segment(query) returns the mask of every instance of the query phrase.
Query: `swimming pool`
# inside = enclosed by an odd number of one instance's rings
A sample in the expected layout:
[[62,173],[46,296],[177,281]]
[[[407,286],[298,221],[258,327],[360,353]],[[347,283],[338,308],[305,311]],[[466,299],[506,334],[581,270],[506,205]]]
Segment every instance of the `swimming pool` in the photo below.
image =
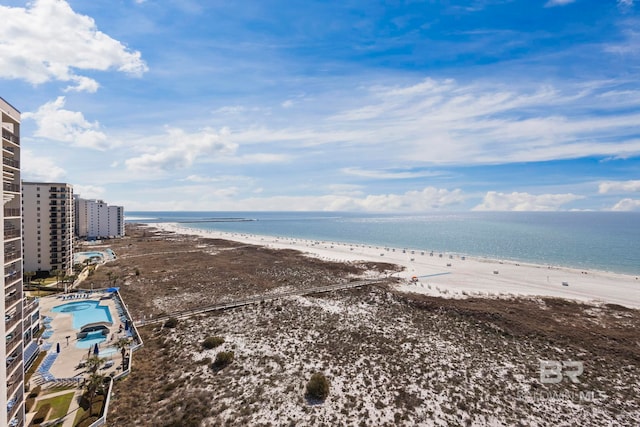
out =
[[102,331],[92,332],[88,333],[86,337],[78,340],[75,347],[79,348],[88,349],[93,347],[96,343],[99,344],[106,340],[106,336],[102,335]]
[[106,347],[108,348],[100,349],[99,353],[99,357],[105,357],[112,356],[119,351],[118,350],[116,347]]
[[108,307],[99,305],[99,301],[87,300],[89,301],[82,301],[72,302],[57,306],[52,309],[52,312],[60,313],[71,314],[73,318],[73,322],[72,324],[74,329],[80,329],[87,324],[97,322],[107,322],[112,324],[113,320]]

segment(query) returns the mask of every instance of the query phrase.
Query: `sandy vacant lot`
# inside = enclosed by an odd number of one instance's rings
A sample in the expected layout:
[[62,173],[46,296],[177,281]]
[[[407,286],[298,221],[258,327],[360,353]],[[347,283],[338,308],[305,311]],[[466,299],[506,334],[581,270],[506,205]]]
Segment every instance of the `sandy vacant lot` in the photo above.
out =
[[[133,374],[116,385],[109,416],[109,425],[189,426],[212,425],[516,425],[584,424],[589,425],[640,425],[639,373],[640,351],[640,311],[613,304],[585,304],[550,298],[485,298],[447,299],[398,291],[395,283],[321,295],[288,298],[178,321],[177,327],[147,326],[140,330],[146,345],[134,355]],[[129,238],[111,242],[120,259],[100,268],[88,279],[97,286],[116,283],[133,316],[141,318],[244,296],[352,279],[358,276],[389,275],[395,268],[383,263],[329,263],[290,251],[280,251],[220,240],[158,233],[149,228],[128,227]],[[540,376],[540,361],[579,361],[584,369],[575,384],[566,374],[575,368],[566,367],[560,383],[542,383]],[[330,381],[330,395],[323,404],[305,399],[305,383],[314,372],[323,372]],[[231,364],[219,370],[212,366],[218,352],[231,351],[235,355]],[[209,336],[223,337],[224,343],[214,349],[204,349],[200,343]]]

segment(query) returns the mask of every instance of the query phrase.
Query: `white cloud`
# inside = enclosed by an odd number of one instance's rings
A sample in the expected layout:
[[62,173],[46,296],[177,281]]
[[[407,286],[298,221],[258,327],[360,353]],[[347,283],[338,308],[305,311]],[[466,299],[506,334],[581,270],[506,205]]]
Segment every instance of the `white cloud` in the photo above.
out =
[[573,3],[576,1],[574,0],[549,0],[545,5],[545,7],[549,7],[562,6]]
[[280,163],[289,162],[292,158],[292,156],[287,154],[259,153],[252,154],[248,154],[240,156],[224,158],[225,159],[218,159],[228,164],[257,164]]
[[91,148],[101,150],[105,150],[107,143],[107,136],[99,130],[101,126],[96,122],[92,123],[87,121],[81,112],[76,112],[63,109],[65,105],[65,96],[60,96],[54,101],[49,102],[43,105],[35,112],[26,112],[21,116],[26,120],[31,119],[36,122],[37,128],[34,135],[39,137],[62,142],[69,142],[78,147]]
[[99,186],[89,185],[73,184],[74,195],[78,195],[84,199],[103,199],[106,191],[104,187]]
[[637,199],[625,198],[616,203],[611,209],[613,211],[640,211],[640,200]]
[[75,74],[79,70],[98,70],[103,71],[114,69],[132,75],[138,76],[147,71],[147,66],[141,59],[141,52],[128,50],[123,44],[98,30],[93,18],[75,13],[65,0],[36,0],[27,4],[26,8],[0,6],[0,78],[15,79],[22,79],[36,85],[50,81],[74,82],[74,86],[69,86],[67,90],[96,92],[99,84],[91,78]]
[[380,212],[415,212],[439,210],[461,204],[467,198],[460,189],[452,190],[440,189],[433,187],[427,187],[420,191],[410,191],[400,194],[369,195],[364,198],[352,198],[348,200],[336,200],[330,210],[340,211],[341,210],[356,210]]
[[604,181],[599,184],[599,194],[616,193],[621,193],[640,192],[640,180],[630,180],[628,181]]
[[482,203],[473,208],[474,211],[553,211],[560,210],[561,206],[576,200],[584,199],[584,196],[577,195],[569,193],[565,194],[550,194],[534,195],[522,192],[514,192],[509,194],[492,191],[489,191],[485,196]]
[[286,109],[292,107],[294,105],[294,101],[289,99],[290,100],[285,100],[285,101],[281,103],[281,107]]
[[183,179],[183,181],[195,183],[199,184],[210,183],[227,183],[232,182],[237,183],[252,184],[255,180],[252,178],[247,176],[235,175],[204,176],[203,176],[193,174],[195,175],[190,175]]
[[144,149],[148,152],[124,161],[128,170],[150,172],[165,171],[190,167],[198,160],[208,161],[220,156],[225,157],[235,153],[238,145],[229,141],[229,132],[226,128],[218,132],[210,128],[206,128],[197,133],[188,133],[181,129],[175,128],[167,128],[166,134],[156,137],[152,137],[150,141],[145,141],[146,144],[151,144]]
[[345,194],[331,194],[319,196],[289,196],[255,197],[239,199],[234,192],[235,188],[212,189],[208,186],[197,185],[192,187],[182,187],[164,188],[158,191],[164,194],[168,191],[176,195],[183,195],[182,199],[175,197],[168,201],[145,202],[132,200],[118,202],[125,205],[130,210],[199,210],[252,211],[258,210],[267,211],[359,211],[382,212],[421,212],[439,210],[446,210],[463,202],[467,197],[460,189],[450,190],[428,187],[419,191],[411,191],[400,194],[369,195],[365,196]]
[[[363,93],[348,92],[349,99],[332,98],[336,105],[348,105],[352,107],[328,116],[305,117],[305,122],[296,123],[292,117],[284,129],[253,125],[244,129],[235,127],[233,140],[245,144],[276,144],[295,148],[328,145],[353,147],[352,152],[356,153],[364,146],[367,158],[400,164],[421,165],[464,165],[546,161],[596,156],[622,158],[640,155],[640,141],[637,137],[637,125],[640,121],[640,98],[630,98],[628,94],[615,95],[616,85],[610,82],[589,82],[560,89],[548,85],[532,88],[509,87],[485,82],[463,85],[451,80],[428,79],[409,86],[372,86]],[[624,96],[625,110],[620,112],[618,98]],[[597,105],[599,110],[595,114],[589,105]],[[602,93],[607,93],[607,102],[602,102]]]
[[350,184],[332,184],[327,186],[331,194],[335,195],[355,197],[360,197],[364,194],[362,190],[362,186],[358,185]]
[[340,171],[345,174],[359,177],[379,179],[408,179],[426,177],[442,175],[438,172],[426,172],[428,171],[419,172],[382,170],[367,170],[360,168],[353,167],[349,168],[344,168]]
[[634,3],[634,0],[617,0],[617,3],[619,7],[624,8],[629,8],[633,7]]
[[234,105],[232,106],[224,106],[217,109],[212,112],[215,114],[238,114],[243,113],[247,111],[247,108],[243,106],[239,105]]
[[66,175],[66,171],[55,163],[55,161],[50,157],[40,157],[35,155],[31,150],[23,148],[21,152],[21,168],[22,178],[24,181],[45,182],[59,182],[63,180]]
[[69,86],[63,91],[68,92],[85,92],[94,93],[98,91],[99,85],[95,80],[88,78],[80,76],[74,76],[70,79],[76,82],[76,86]]

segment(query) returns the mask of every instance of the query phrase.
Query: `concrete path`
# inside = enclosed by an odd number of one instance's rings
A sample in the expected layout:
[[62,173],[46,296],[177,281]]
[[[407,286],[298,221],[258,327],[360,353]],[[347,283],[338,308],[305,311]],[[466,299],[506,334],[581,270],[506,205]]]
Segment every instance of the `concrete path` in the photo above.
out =
[[134,322],[135,326],[163,323],[170,318],[183,319],[195,315],[202,314],[208,312],[229,309],[247,305],[279,299],[292,296],[300,296],[342,290],[383,283],[383,280],[375,279],[370,280],[360,280],[347,282],[331,285],[314,287],[305,289],[298,289],[286,292],[275,294],[253,296],[245,299],[205,306],[189,310],[172,313],[154,318]]

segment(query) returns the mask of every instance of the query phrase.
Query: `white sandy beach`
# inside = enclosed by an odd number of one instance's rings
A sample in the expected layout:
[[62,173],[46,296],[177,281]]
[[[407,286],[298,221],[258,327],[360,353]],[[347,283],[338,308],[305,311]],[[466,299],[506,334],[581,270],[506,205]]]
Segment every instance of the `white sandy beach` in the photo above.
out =
[[[640,309],[640,277],[601,271],[587,270],[469,257],[409,248],[391,248],[343,243],[214,231],[197,230],[181,226],[176,223],[157,223],[148,225],[162,230],[211,238],[217,238],[279,249],[295,249],[312,256],[331,261],[380,261],[404,266],[404,271],[393,275],[404,279],[397,289],[407,292],[414,292],[442,297],[463,298],[469,296],[502,297],[523,296],[550,296],[595,303],[612,303]],[[410,281],[415,275],[417,282]]]

